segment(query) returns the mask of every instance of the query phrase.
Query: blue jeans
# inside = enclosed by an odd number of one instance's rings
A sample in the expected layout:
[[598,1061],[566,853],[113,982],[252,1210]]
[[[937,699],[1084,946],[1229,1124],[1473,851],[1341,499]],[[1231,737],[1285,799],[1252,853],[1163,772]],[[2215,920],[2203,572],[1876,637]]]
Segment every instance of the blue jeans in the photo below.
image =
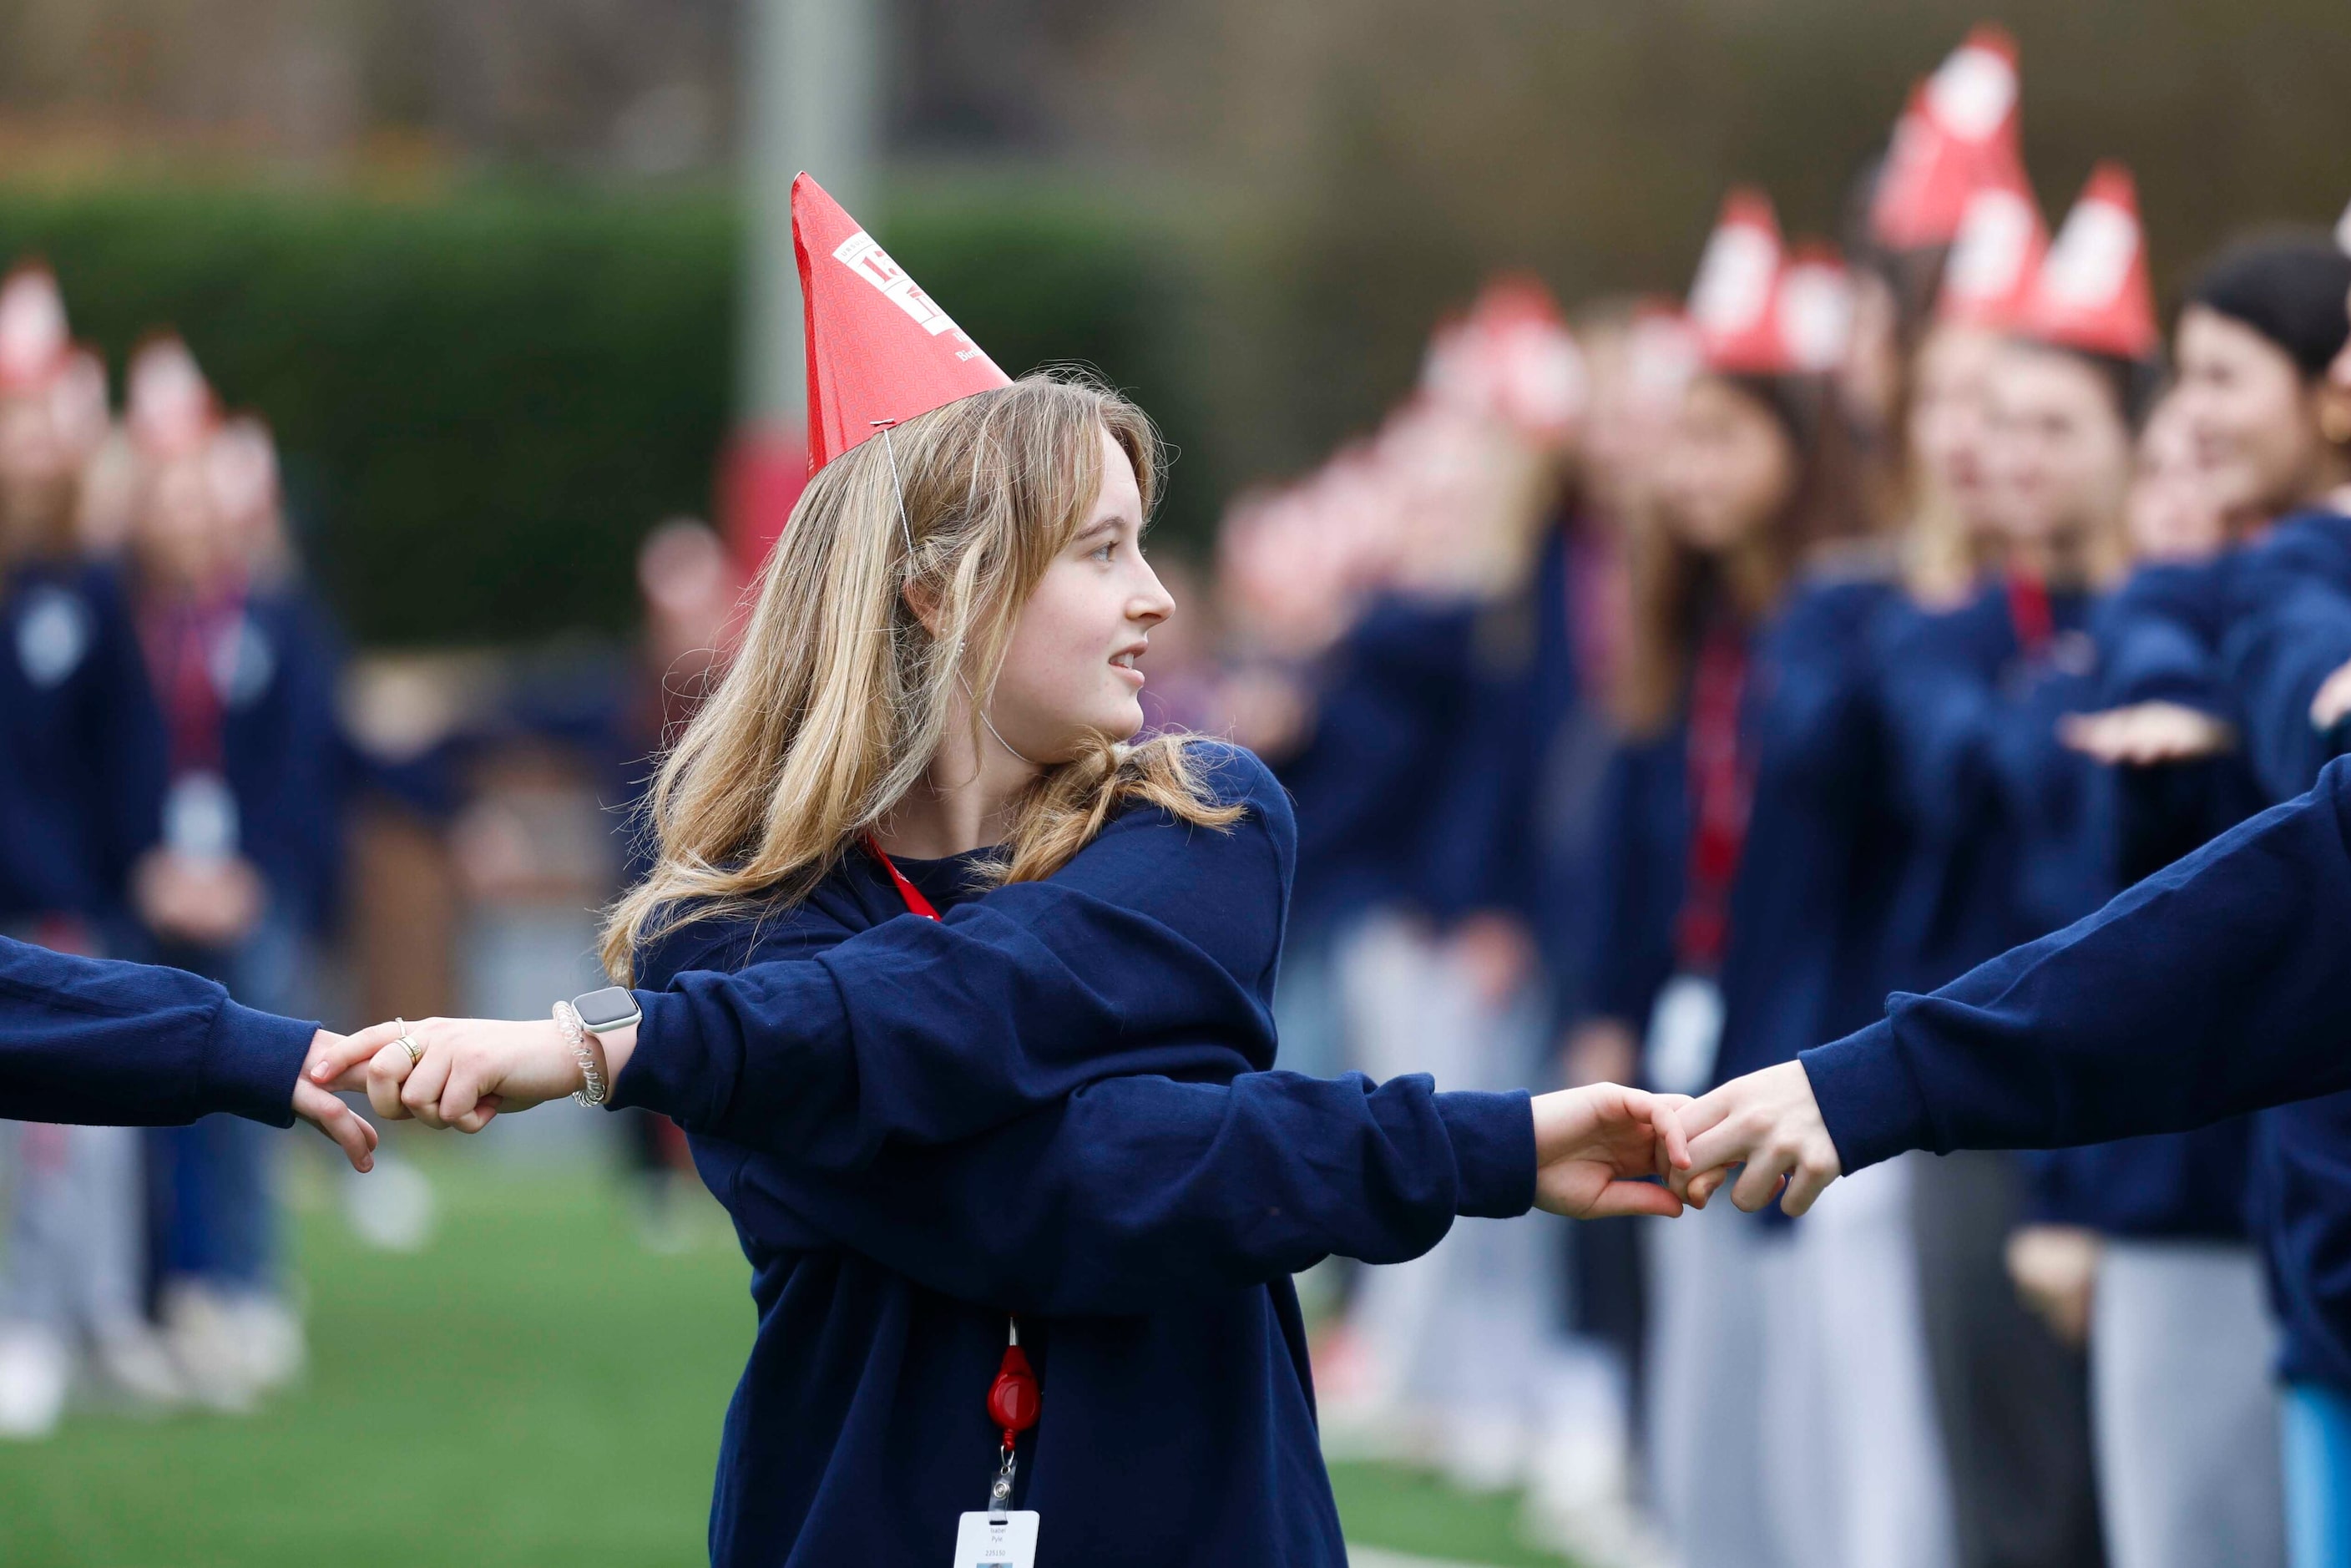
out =
[[2351,1568],[2351,1396],[2316,1384],[2289,1384],[2284,1390],[2283,1406],[2284,1486],[2290,1568]]

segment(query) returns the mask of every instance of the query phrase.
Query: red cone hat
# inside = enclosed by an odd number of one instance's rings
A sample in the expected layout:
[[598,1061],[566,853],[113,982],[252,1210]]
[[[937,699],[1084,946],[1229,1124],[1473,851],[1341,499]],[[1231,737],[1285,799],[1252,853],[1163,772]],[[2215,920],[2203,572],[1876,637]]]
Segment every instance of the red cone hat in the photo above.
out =
[[165,462],[195,452],[208,441],[217,423],[218,410],[214,393],[191,351],[178,335],[165,334],[148,339],[133,354],[126,377],[126,421],[134,443],[148,457]]
[[2017,328],[2048,248],[2048,233],[2031,189],[2021,182],[1985,184],[1969,200],[1945,269],[1937,311],[1938,320],[2002,331]]
[[1829,372],[1844,361],[1851,338],[1854,310],[1851,277],[1834,248],[1820,241],[1798,246],[1782,272],[1776,291],[1775,312],[1783,373],[1812,375]]
[[1782,374],[1787,368],[1775,310],[1784,247],[1770,198],[1753,188],[1740,187],[1729,193],[1694,277],[1687,311],[1706,367],[1721,372]]
[[1896,250],[1928,248],[1953,242],[1969,200],[1980,186],[2001,179],[2006,167],[2020,167],[2018,50],[2012,37],[1994,25],[1979,26],[1930,78],[1915,89],[1895,132],[1874,196],[1870,228],[1879,243]]
[[44,266],[29,265],[17,267],[0,282],[0,392],[25,392],[41,390],[67,366],[72,348],[62,297],[53,274]]
[[2129,360],[2152,360],[2160,344],[2146,247],[2132,175],[2122,164],[2109,162],[2097,166],[2053,243],[2025,305],[2019,329],[2025,335],[2054,345]]
[[848,214],[803,172],[790,190],[794,239],[804,302],[811,472],[870,437],[881,424],[899,423],[977,392],[1009,384],[1008,378]]

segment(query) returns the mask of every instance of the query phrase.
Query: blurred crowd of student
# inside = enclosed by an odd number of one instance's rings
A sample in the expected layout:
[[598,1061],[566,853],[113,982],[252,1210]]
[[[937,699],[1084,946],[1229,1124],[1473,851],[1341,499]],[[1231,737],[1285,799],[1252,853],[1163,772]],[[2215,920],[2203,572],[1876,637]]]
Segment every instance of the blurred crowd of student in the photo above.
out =
[[[2101,164],[2052,235],[2022,162],[2015,46],[1982,28],[1918,87],[1855,196],[1840,245],[1786,243],[1761,192],[1730,193],[1684,299],[1608,299],[1564,313],[1532,278],[1502,278],[1436,334],[1411,396],[1308,477],[1236,498],[1208,559],[1162,564],[1181,612],[1154,634],[1145,701],[1153,723],[1231,736],[1271,760],[1296,798],[1301,842],[1280,1000],[1283,1066],[1316,1073],[1431,1071],[1449,1089],[1614,1079],[1692,1093],[1868,1023],[1891,990],[1922,991],[2074,919],[2246,816],[2302,791],[2351,737],[2351,260],[2324,231],[2216,236],[2168,331],[2158,312],[2131,174]],[[1531,1529],[1587,1562],[1737,1568],[2062,1568],[2351,1562],[2351,1097],[2185,1134],[2045,1156],[1907,1157],[1837,1185],[1803,1221],[1733,1212],[1558,1228],[1468,1220],[1415,1264],[1317,1274],[1318,1376],[1327,1444],[1436,1465],[1467,1486],[1525,1486]],[[71,343],[55,279],[25,267],[0,301],[0,929],[55,945],[171,962],[220,977],[247,1003],[302,1013],[334,922],[392,977],[346,977],[379,1012],[446,1005],[458,891],[563,908],[555,943],[586,952],[585,911],[638,870],[622,808],[722,655],[754,556],[690,521],[655,529],[639,557],[645,631],[626,658],[563,654],[486,685],[472,664],[383,665],[349,674],[296,567],[267,429],[223,412],[176,339],[139,350],[116,417],[103,365]],[[111,1399],[244,1407],[300,1369],[263,1131],[221,1118],[162,1133],[14,1127],[0,1316],[0,1430],[46,1430],[70,1385]],[[673,1131],[631,1123],[641,1170],[674,1169]],[[414,1219],[360,1209],[360,1226],[396,1244]]]
[[[453,1011],[465,990],[456,934],[466,906],[535,901],[569,915],[553,958],[507,942],[487,967],[538,962],[566,981],[585,959],[589,915],[628,872],[624,810],[739,597],[742,575],[712,529],[684,519],[658,528],[642,547],[643,656],[555,658],[545,674],[448,661],[377,661],[349,671],[333,626],[300,571],[269,427],[223,407],[184,341],[159,333],[130,356],[118,413],[102,357],[72,340],[59,279],[30,261],[0,279],[0,931],[62,949],[170,964],[219,979],[246,1004],[298,1016]],[[247,1411],[301,1376],[306,1356],[300,1298],[284,1253],[278,1133],[221,1114],[183,1128],[141,1130],[0,1124],[0,1437],[45,1436],[75,1402],[103,1409]],[[342,1204],[360,1240],[393,1249],[422,1246],[432,1225],[431,1187],[391,1150],[371,1178],[343,1183]],[[682,1140],[656,1117],[628,1116],[622,1126],[648,1203],[665,1209],[684,1168]],[[648,1213],[647,1239],[669,1239],[664,1213]]]
[[[2351,735],[2351,258],[2323,225],[2211,237],[2168,330],[2158,313],[2132,174],[2102,163],[2051,234],[2022,160],[2016,47],[1983,28],[1915,90],[1880,161],[1858,178],[1840,245],[1786,242],[1762,192],[1729,193],[1685,299],[1604,301],[1562,314],[1531,280],[1502,279],[1434,338],[1418,388],[1385,423],[1302,480],[1235,503],[1213,567],[1217,664],[1151,684],[1166,718],[1231,734],[1272,758],[1296,797],[1302,845],[1280,999],[1284,1061],[1305,1071],[1430,1071],[1450,1088],[1613,1079],[1695,1093],[1869,1023],[1892,990],[1923,991],[2073,920],[2250,814],[2302,792]],[[2044,1156],[1911,1156],[1839,1184],[1803,1221],[1733,1212],[1541,1230],[1465,1220],[1428,1259],[1328,1282],[1334,1317],[1317,1356],[1328,1442],[1436,1462],[1469,1485],[1526,1484],[1533,1528],[1591,1563],[1679,1562],[1688,1568],[2325,1563],[2351,1561],[2351,1307],[2341,1259],[2351,1230],[2351,1113],[2326,1101],[2199,1133]]]

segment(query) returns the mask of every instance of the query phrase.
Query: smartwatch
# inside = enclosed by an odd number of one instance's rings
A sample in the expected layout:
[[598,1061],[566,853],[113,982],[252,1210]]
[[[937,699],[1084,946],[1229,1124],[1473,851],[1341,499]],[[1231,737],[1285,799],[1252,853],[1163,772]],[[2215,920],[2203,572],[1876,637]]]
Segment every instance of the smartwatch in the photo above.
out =
[[608,987],[576,997],[571,1003],[585,1030],[600,1036],[638,1023],[642,1018],[642,1011],[632,990],[619,987]]

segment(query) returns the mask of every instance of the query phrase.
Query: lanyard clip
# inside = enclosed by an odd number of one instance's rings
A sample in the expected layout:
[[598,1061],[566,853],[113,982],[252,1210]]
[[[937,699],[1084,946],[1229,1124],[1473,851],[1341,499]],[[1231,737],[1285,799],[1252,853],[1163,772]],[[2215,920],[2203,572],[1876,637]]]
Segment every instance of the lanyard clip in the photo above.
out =
[[1001,1521],[1007,1517],[1011,1505],[1017,1461],[1010,1433],[1007,1433],[999,1469],[990,1487],[987,1512],[991,1521]]

